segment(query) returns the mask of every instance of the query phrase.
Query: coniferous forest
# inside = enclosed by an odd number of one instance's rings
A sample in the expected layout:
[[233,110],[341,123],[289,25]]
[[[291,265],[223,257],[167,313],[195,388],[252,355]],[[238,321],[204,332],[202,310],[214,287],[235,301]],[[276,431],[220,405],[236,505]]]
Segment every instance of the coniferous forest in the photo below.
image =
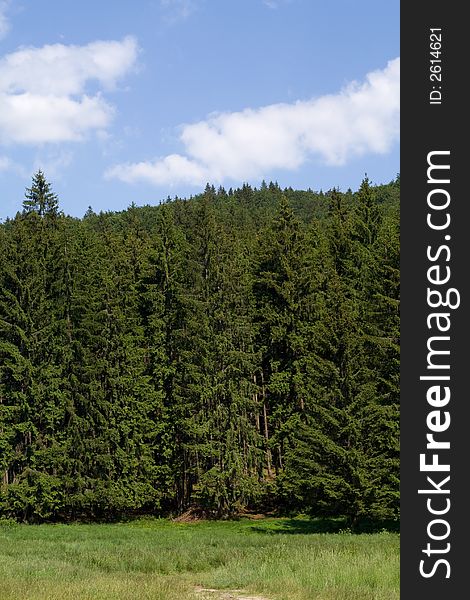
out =
[[189,199],[173,198],[157,206],[130,206],[126,211],[95,214],[91,207],[81,220],[64,215],[50,183],[39,171],[26,191],[22,212],[0,225],[0,516],[28,521],[118,518],[134,514],[175,515],[190,509],[221,518],[250,510],[345,516],[353,523],[363,518],[396,518],[399,508],[399,180],[374,187],[366,177],[357,191],[296,191],[273,184],[226,190],[208,185],[203,193]]

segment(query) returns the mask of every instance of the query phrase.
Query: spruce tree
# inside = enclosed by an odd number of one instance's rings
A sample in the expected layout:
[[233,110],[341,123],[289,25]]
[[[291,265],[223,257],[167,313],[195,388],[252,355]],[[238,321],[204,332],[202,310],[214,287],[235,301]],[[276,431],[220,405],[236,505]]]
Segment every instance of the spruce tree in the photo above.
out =
[[40,171],[27,189],[23,212],[0,226],[0,514],[30,521],[87,518],[114,518],[127,514],[181,512],[191,507],[216,516],[231,515],[243,509],[294,509],[313,514],[344,515],[353,526],[362,517],[386,518],[398,515],[399,289],[399,181],[373,187],[366,177],[357,193],[282,190],[274,183],[228,191],[208,185],[203,194],[187,199],[169,199],[159,206],[129,207],[127,211],[95,214],[90,208],[82,220],[63,216],[50,183]]
[[277,214],[269,228],[260,239],[254,290],[257,306],[256,320],[258,325],[257,343],[261,354],[261,364],[257,376],[262,406],[262,417],[266,448],[266,466],[268,474],[272,475],[272,465],[278,474],[284,467],[285,442],[298,421],[298,415],[303,415],[312,399],[312,389],[315,379],[314,371],[317,358],[314,347],[316,314],[314,289],[316,284],[317,272],[314,265],[315,235],[308,239],[285,197],[281,197]]
[[40,170],[32,177],[32,184],[30,188],[26,188],[25,199],[23,202],[23,208],[26,213],[35,212],[41,217],[45,215],[57,215],[59,211],[58,196],[52,192],[51,185],[46,179],[44,173]]

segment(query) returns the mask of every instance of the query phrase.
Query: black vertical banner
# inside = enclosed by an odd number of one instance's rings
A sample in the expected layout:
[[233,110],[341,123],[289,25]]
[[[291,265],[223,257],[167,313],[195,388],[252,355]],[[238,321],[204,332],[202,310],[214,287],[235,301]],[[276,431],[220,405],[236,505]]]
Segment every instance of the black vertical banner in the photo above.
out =
[[463,13],[465,3],[429,1],[424,3],[402,2],[401,9],[401,253],[402,260],[401,360],[401,599],[457,599],[469,597],[470,488],[467,484],[470,479],[470,399],[465,380],[470,374],[470,352],[467,342],[469,333],[470,221],[466,218],[470,204],[470,192],[466,180],[470,173],[467,159],[469,152],[464,146],[469,133],[470,109],[465,90],[468,77],[468,24]]

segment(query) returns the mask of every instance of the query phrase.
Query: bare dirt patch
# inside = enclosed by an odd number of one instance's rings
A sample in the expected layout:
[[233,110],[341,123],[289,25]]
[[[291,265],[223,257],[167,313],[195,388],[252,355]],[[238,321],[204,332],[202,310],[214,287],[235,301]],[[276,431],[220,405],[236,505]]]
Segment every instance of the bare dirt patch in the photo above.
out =
[[219,590],[211,588],[204,588],[199,586],[195,589],[196,593],[201,595],[201,599],[214,600],[270,600],[263,596],[255,595],[251,595],[241,590]]
[[[173,518],[172,521],[176,523],[189,523],[201,521],[211,521],[218,520],[216,521],[224,520],[224,517],[220,515],[213,511],[209,511],[197,506],[194,506],[189,508],[184,512]],[[233,520],[241,519],[258,520],[262,520],[268,517],[273,517],[277,514],[273,511],[263,513],[259,513],[247,510],[242,510],[229,515],[224,516]]]

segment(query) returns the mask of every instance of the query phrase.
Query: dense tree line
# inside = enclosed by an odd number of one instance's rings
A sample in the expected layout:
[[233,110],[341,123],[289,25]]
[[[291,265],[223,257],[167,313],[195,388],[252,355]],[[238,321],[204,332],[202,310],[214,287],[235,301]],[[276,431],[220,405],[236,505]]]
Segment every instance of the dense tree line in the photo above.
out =
[[353,522],[363,517],[388,518],[398,515],[399,283],[399,178],[387,185],[373,187],[366,177],[356,193],[296,191],[271,184],[225,191],[208,185],[203,194],[187,199],[175,198],[155,207],[133,205],[123,212],[95,214],[90,208],[81,220],[65,216],[44,174],[38,171],[26,192],[22,212],[0,226],[0,515],[34,521],[47,519],[106,518],[132,513],[175,514],[194,507],[217,516],[233,514],[246,508],[308,511],[314,514],[346,515]]

